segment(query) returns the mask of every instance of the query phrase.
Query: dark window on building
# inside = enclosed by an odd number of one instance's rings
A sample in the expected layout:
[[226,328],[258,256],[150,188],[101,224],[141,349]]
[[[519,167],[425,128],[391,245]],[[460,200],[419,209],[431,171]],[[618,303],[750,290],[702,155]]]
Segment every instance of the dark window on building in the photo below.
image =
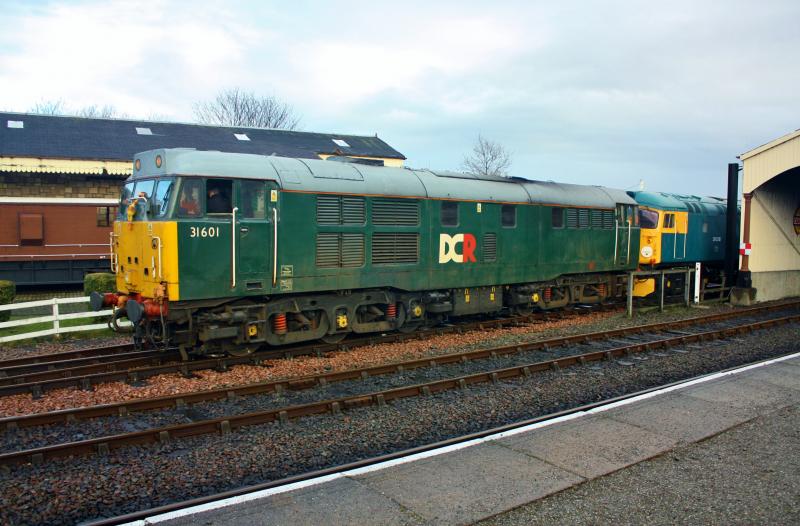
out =
[[458,226],[458,203],[454,202],[444,201],[441,204],[441,222],[442,226]]
[[551,212],[552,224],[552,228],[563,228],[564,224],[564,217],[563,208],[558,207],[556,208],[552,208]]
[[106,227],[111,226],[113,222],[114,212],[113,207],[103,206],[97,208],[96,216],[97,220],[97,227]]
[[42,214],[32,213],[19,213],[19,237],[21,245],[42,245],[44,240],[43,218]]
[[501,223],[503,227],[516,227],[516,206],[512,205],[502,205],[501,210]]

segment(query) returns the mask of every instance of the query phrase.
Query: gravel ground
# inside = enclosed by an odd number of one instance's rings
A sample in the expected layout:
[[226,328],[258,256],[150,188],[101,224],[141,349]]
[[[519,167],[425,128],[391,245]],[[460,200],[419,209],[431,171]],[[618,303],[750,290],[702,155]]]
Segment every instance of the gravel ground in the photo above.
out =
[[[281,394],[268,394],[239,397],[235,399],[199,403],[183,409],[174,408],[138,413],[128,418],[106,417],[64,425],[54,425],[24,428],[14,434],[8,433],[0,438],[0,452],[7,452],[128,432],[271,409],[357,395],[466,375],[515,366],[520,366],[564,356],[609,349],[621,345],[617,342],[600,342],[557,348],[546,352],[540,351],[525,352],[503,357],[410,370],[400,374],[373,377],[363,380],[330,383],[325,386],[301,391],[288,391]],[[636,335],[636,341],[661,339],[663,335]],[[724,323],[714,323],[697,328],[688,328],[699,331],[725,325]],[[703,344],[711,348],[723,343],[717,341]],[[786,313],[770,313],[770,317],[777,317]]]
[[20,465],[1,474],[0,521],[4,524],[63,524],[152,507],[157,505],[323,468],[464,434],[692,376],[788,352],[797,348],[797,324],[767,330],[712,348],[714,352],[652,353],[650,359],[628,366],[612,363],[548,372],[527,379],[484,385],[427,397],[398,401],[383,408],[364,408],[336,416],[307,417],[288,425],[272,424],[250,427],[226,436],[205,436],[146,447],[128,448],[103,457],[87,457],[57,460],[42,466]]
[[501,526],[566,524],[608,524],[627,525],[650,524],[800,524],[800,407],[793,406],[765,415],[705,441],[673,450],[659,457],[593,480],[479,523],[479,526]]
[[539,340],[560,336],[694,317],[708,313],[731,311],[729,306],[719,305],[708,309],[674,309],[661,314],[654,312],[629,319],[619,311],[584,314],[579,317],[526,324],[522,326],[429,337],[424,340],[385,344],[359,348],[344,352],[329,353],[321,358],[307,356],[289,360],[272,360],[264,363],[269,367],[235,366],[229,372],[199,371],[191,378],[184,378],[177,374],[160,375],[149,379],[141,385],[133,386],[122,383],[99,384],[93,391],[83,391],[72,388],[49,391],[40,399],[34,401],[29,393],[0,398],[0,417],[35,413],[205,390],[280,379],[293,378],[325,372],[345,370],[450,353],[459,350],[470,350]]

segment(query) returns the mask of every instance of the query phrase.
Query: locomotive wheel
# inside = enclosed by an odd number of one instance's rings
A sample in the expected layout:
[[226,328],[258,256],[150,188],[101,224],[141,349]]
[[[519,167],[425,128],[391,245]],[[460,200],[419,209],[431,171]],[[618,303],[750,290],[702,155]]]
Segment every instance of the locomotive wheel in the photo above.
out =
[[524,316],[531,315],[534,309],[533,306],[527,305],[518,305],[511,308],[511,313],[518,316]]
[[420,319],[412,321],[409,321],[406,311],[405,306],[401,306],[398,313],[398,320],[397,328],[398,332],[405,333],[410,333],[415,331],[422,327],[424,323],[424,319]]
[[257,347],[245,346],[233,346],[225,350],[229,355],[236,357],[245,357],[250,355],[254,353]]
[[336,344],[340,342],[345,339],[348,334],[347,332],[340,332],[342,333],[337,333],[325,335],[320,338],[323,342],[330,344]]

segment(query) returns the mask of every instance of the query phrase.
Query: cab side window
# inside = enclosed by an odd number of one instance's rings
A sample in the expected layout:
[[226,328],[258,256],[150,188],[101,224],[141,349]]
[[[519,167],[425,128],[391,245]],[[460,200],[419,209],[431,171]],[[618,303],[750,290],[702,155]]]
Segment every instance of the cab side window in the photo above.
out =
[[208,179],[206,183],[206,214],[230,214],[232,210],[232,191],[231,193],[232,185],[230,180],[218,179]]
[[442,201],[441,204],[441,214],[440,218],[442,226],[458,226],[458,203],[450,201]]
[[665,214],[663,222],[663,227],[666,228],[674,228],[675,224],[675,215],[673,214]]
[[262,181],[242,181],[240,187],[240,194],[242,205],[242,216],[245,218],[262,219],[266,218],[266,184]]
[[202,214],[201,205],[201,198],[203,190],[203,182],[198,179],[185,179],[182,184],[178,208],[178,217],[198,217]]

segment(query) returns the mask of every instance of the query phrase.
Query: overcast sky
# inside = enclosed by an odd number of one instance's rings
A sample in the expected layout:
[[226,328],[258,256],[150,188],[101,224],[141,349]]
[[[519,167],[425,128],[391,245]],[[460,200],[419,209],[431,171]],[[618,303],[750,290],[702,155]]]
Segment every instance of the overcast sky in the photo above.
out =
[[632,188],[642,179],[648,189],[724,196],[727,164],[739,154],[800,127],[800,0],[672,1],[385,2],[151,1],[46,2],[0,0],[0,110],[26,111],[39,101],[63,100],[70,107],[108,104],[136,119],[158,114],[169,120],[192,121],[192,102],[210,99],[221,89],[235,86],[290,102],[302,117],[302,130],[377,135],[408,157],[408,166],[457,170],[478,134],[504,144],[513,154],[512,176]]

